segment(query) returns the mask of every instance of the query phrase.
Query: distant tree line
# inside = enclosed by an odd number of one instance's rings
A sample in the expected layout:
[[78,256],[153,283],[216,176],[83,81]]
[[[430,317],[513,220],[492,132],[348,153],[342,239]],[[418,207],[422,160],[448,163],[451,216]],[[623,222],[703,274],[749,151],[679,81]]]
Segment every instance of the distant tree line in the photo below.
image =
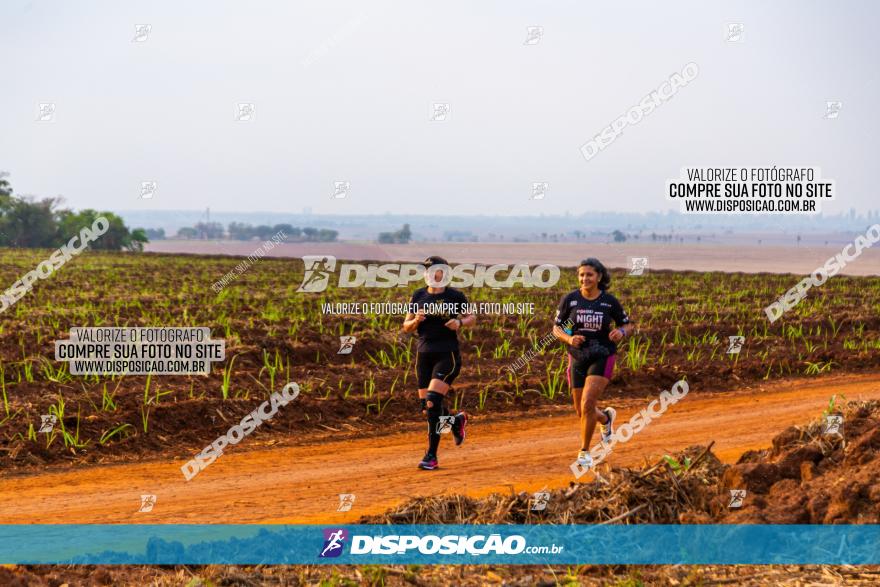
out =
[[56,248],[66,243],[74,236],[79,234],[81,229],[92,226],[96,218],[103,216],[109,221],[109,230],[89,245],[92,249],[105,250],[121,250],[140,251],[149,239],[143,229],[129,230],[120,217],[112,213],[87,209],[76,212],[59,207],[61,203],[61,198],[46,198],[39,200],[13,195],[12,186],[6,178],[7,174],[0,172],[0,246],[5,247],[30,248]]
[[400,230],[392,232],[381,232],[378,236],[378,242],[384,244],[405,244],[409,242],[412,236],[409,224],[405,224]]
[[458,230],[453,230],[449,231],[444,231],[443,236],[443,241],[454,242],[474,242],[479,241],[479,236],[470,231]]
[[[268,240],[283,230],[287,242],[331,242],[337,239],[338,231],[327,229],[319,229],[311,227],[299,228],[289,224],[263,225],[254,226],[250,224],[235,222],[231,222],[226,229],[220,222],[200,222],[191,227],[184,227],[179,229],[176,234],[177,238],[190,239],[222,239],[227,238],[231,240]],[[163,229],[161,238],[165,238]]]

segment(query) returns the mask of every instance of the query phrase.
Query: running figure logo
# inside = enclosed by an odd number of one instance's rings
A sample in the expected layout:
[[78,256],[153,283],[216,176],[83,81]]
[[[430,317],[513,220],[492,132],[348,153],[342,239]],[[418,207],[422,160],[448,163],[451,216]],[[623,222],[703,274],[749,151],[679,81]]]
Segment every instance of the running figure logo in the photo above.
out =
[[140,195],[141,199],[152,199],[157,191],[158,185],[156,181],[142,181],[141,184],[141,188]]
[[341,199],[346,198],[350,190],[351,184],[349,181],[335,181],[334,184],[334,192],[330,199]]
[[53,414],[48,415],[41,415],[41,425],[38,431],[40,433],[48,433],[52,431],[54,427],[57,422],[57,416]]
[[339,494],[340,503],[338,507],[337,512],[346,512],[351,510],[353,506],[355,499],[355,494]]
[[550,496],[550,492],[537,492],[533,494],[531,502],[531,511],[544,511],[546,508],[549,501]]
[[535,200],[540,200],[544,199],[549,186],[549,182],[532,182],[532,191],[530,199]]
[[149,36],[151,32],[152,26],[151,24],[135,24],[135,35],[131,42],[143,42],[147,41]]
[[741,23],[728,23],[727,40],[729,42],[739,42],[742,40],[744,31],[744,25]]
[[744,344],[745,340],[745,336],[729,336],[729,345],[727,350],[727,354],[739,354]]
[[323,256],[303,256],[305,271],[303,282],[297,290],[299,292],[309,292],[309,293],[325,291],[329,283],[331,273],[335,270],[336,258],[332,256],[321,255]]
[[318,557],[325,558],[338,557],[343,553],[343,545],[348,536],[348,531],[344,529],[323,529],[325,539],[322,551]]
[[730,489],[730,500],[728,504],[728,508],[740,508],[743,504],[743,502],[746,496],[747,492],[746,490],[738,489]]
[[440,421],[438,422],[436,432],[439,434],[446,434],[451,431],[455,420],[455,416],[440,416]]
[[528,26],[527,29],[527,37],[523,44],[526,45],[535,45],[539,43],[542,38],[543,34],[543,26]]
[[55,122],[55,113],[56,107],[54,103],[39,103],[37,110],[37,122]]
[[634,276],[641,276],[648,267],[648,258],[644,257],[630,257],[631,269],[629,275]]
[[450,107],[448,103],[433,103],[430,117],[430,121],[446,121],[447,117],[450,112]]
[[249,122],[255,119],[255,103],[237,103],[237,107],[235,111],[234,119],[239,122]]
[[822,431],[822,435],[835,435],[843,437],[843,429],[844,417],[841,415],[826,415],[824,421]]
[[823,118],[828,119],[834,119],[838,118],[840,111],[842,107],[842,102],[838,101],[826,101],[826,111]]
[[351,354],[353,347],[356,342],[356,336],[340,336],[340,347],[337,354]]
[[156,502],[156,496],[149,494],[141,495],[141,505],[138,512],[151,512]]

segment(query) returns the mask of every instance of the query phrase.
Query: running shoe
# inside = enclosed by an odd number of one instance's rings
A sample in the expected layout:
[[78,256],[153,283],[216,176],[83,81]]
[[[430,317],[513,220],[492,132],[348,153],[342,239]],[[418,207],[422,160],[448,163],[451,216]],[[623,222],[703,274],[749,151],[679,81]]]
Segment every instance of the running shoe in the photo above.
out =
[[438,462],[436,456],[426,454],[423,458],[418,465],[418,469],[429,470],[435,470],[438,466]]
[[613,424],[616,417],[616,409],[609,407],[603,410],[604,413],[608,419],[607,423],[601,425],[602,432],[601,439],[603,443],[610,443],[614,434]]
[[578,452],[577,464],[588,469],[593,466],[593,461],[592,457],[588,451],[583,450]]
[[455,417],[455,422],[452,427],[452,431],[456,446],[460,446],[464,442],[466,435],[466,428],[468,416],[465,412],[460,412]]

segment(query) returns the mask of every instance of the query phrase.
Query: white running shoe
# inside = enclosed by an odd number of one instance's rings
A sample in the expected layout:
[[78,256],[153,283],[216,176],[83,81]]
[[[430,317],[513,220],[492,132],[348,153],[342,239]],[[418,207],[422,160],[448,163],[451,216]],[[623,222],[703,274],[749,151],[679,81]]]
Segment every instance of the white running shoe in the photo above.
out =
[[616,417],[616,409],[609,407],[603,410],[603,412],[608,419],[607,423],[601,425],[602,432],[601,439],[603,443],[608,444],[612,440],[614,433],[613,424]]
[[582,451],[584,450],[578,452],[577,464],[583,467],[588,469],[593,466],[593,459],[589,452],[590,451]]

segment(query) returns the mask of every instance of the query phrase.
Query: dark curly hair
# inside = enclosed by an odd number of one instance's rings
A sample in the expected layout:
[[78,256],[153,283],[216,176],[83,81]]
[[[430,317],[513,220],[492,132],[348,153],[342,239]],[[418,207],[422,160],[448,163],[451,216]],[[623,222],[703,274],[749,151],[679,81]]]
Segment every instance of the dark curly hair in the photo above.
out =
[[440,264],[448,266],[448,261],[442,257],[438,256],[430,256],[424,260],[422,264],[426,269],[432,266],[432,265],[436,265]]
[[588,266],[594,269],[599,275],[598,288],[603,291],[609,288],[611,281],[611,277],[609,271],[597,258],[591,257],[585,259],[580,262],[578,268],[584,266]]

